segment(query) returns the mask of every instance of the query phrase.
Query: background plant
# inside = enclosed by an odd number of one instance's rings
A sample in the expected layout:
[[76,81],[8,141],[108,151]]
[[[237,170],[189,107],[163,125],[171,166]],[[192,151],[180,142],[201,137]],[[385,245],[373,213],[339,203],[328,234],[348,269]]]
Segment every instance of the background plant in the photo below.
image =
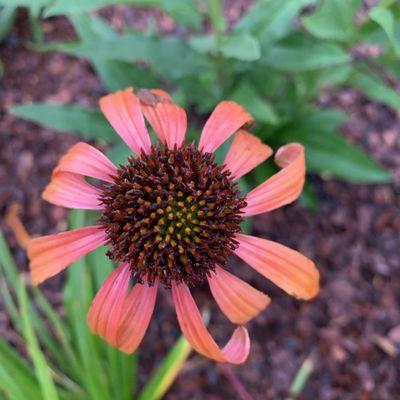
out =
[[[198,115],[207,114],[220,99],[233,99],[243,104],[257,118],[255,132],[264,140],[275,147],[290,141],[298,141],[305,144],[309,171],[358,183],[388,181],[391,177],[361,150],[348,142],[338,132],[338,128],[348,118],[344,111],[318,107],[316,101],[322,92],[341,87],[356,87],[369,97],[395,109],[400,109],[400,94],[394,89],[394,83],[400,76],[400,5],[397,1],[383,0],[357,20],[357,14],[361,6],[361,0],[259,0],[230,30],[222,14],[220,1],[113,0],[67,1],[41,0],[41,17],[46,18],[58,15],[68,15],[79,38],[70,42],[36,44],[37,51],[60,51],[88,59],[108,90],[113,91],[127,86],[146,87],[168,86],[177,101],[185,106],[193,106]],[[12,113],[58,130],[77,132],[90,139],[102,139],[116,143],[109,127],[98,111],[71,105],[34,104],[14,107]],[[119,3],[147,5],[161,7],[182,27],[184,35],[163,37],[150,28],[145,32],[130,30],[118,35],[102,18],[92,12],[105,5]],[[271,166],[266,165],[247,179],[257,181],[257,175],[265,176]],[[208,21],[212,25],[212,34],[205,34],[201,24]],[[18,0],[24,5],[34,4],[28,0]],[[369,53],[358,49],[373,49]],[[1,5],[10,1],[0,0]],[[192,137],[198,137],[194,129]]]
[[[58,311],[48,302],[39,289],[33,287],[19,274],[3,236],[0,231],[0,293],[15,330],[20,336],[22,348],[28,354],[22,354],[1,337],[0,342],[0,395],[1,399],[20,400],[40,399],[49,400],[107,400],[111,399],[128,400],[135,398],[140,400],[157,399],[161,398],[172,383],[192,349],[183,337],[178,340],[139,393],[137,389],[137,376],[138,354],[125,355],[90,333],[86,320],[86,314],[94,295],[113,266],[104,256],[103,248],[80,260],[68,269],[66,282],[62,295],[62,307],[66,317],[61,318]],[[71,228],[75,228],[84,222],[85,214],[81,212],[73,212],[71,216]]]

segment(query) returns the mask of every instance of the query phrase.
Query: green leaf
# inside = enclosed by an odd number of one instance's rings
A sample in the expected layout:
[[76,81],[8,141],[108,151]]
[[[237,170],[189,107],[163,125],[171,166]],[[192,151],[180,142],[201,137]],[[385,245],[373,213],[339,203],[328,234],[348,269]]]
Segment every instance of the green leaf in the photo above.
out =
[[301,143],[305,146],[306,152],[307,170],[324,174],[333,177],[340,178],[357,183],[378,183],[387,182],[391,180],[390,174],[369,157],[366,153],[352,144],[345,140],[345,138],[335,132],[339,123],[343,119],[343,114],[330,111],[318,111],[297,121],[278,134],[279,140],[285,143],[290,142],[297,141]]
[[169,388],[182,368],[191,351],[191,347],[184,337],[182,336],[176,343],[153,375],[148,381],[146,385],[140,394],[137,400],[157,400],[162,398]]
[[28,105],[18,105],[11,108],[10,113],[51,129],[64,132],[75,132],[80,134],[84,137],[90,139],[101,139],[109,141],[117,141],[117,136],[100,111],[75,105],[60,105],[41,103],[36,103]]
[[2,390],[6,392],[11,400],[41,399],[41,392],[31,366],[27,364],[24,358],[17,353],[6,341],[0,338],[0,392]]
[[242,105],[254,116],[255,120],[259,122],[263,122],[268,124],[275,125],[279,123],[279,118],[273,106],[268,101],[261,97],[255,88],[251,85],[247,83],[241,83],[235,90],[232,94],[228,97]]
[[311,183],[307,182],[306,182],[304,186],[303,190],[299,199],[300,204],[308,210],[312,212],[317,212],[319,208],[319,203],[317,195],[314,187]]
[[310,33],[319,38],[346,42],[351,40],[355,27],[354,21],[356,14],[359,9],[361,4],[361,0],[323,0],[320,8],[316,12],[309,16],[303,18],[303,23],[305,27]]
[[[44,17],[48,18],[56,15],[60,15],[76,13],[81,13],[85,11],[95,10],[108,5],[119,4],[132,4],[136,5],[145,6],[159,5],[161,1],[157,0],[83,0],[67,0],[69,1],[61,0],[48,0],[49,6],[45,10]],[[30,0],[33,1],[37,0]]]
[[371,99],[385,104],[396,109],[400,109],[400,93],[393,89],[387,86],[385,82],[378,76],[371,73],[369,74],[361,72],[357,72],[351,79],[351,83],[362,91],[366,95]]
[[396,25],[395,17],[389,9],[379,6],[375,6],[377,7],[372,8],[369,14],[370,18],[382,27],[386,34],[396,54],[400,55],[400,24]]
[[279,45],[272,48],[262,59],[263,64],[282,71],[298,72],[330,67],[351,62],[351,56],[341,47],[333,43],[320,42],[302,38],[302,40],[297,40],[293,43]]
[[160,0],[160,5],[177,23],[189,28],[193,28],[197,30],[201,28],[202,17],[200,13],[197,8],[196,0],[188,0],[184,1],[180,0]]
[[228,58],[234,58],[243,61],[254,61],[260,59],[260,46],[258,40],[252,36],[248,34],[237,34],[223,39],[220,46],[220,50],[223,55]]
[[6,37],[14,22],[16,15],[16,7],[10,6],[6,7],[4,7],[0,9],[0,42]]
[[267,1],[263,0],[257,2],[243,18],[241,18],[234,28],[234,33],[242,33],[246,34],[250,33],[256,37],[260,42],[263,48],[269,47],[269,46],[285,36],[293,30],[293,20],[302,8],[307,5],[315,3],[315,0],[271,0]]
[[39,346],[34,330],[28,307],[28,300],[26,290],[23,281],[21,280],[18,287],[17,296],[20,307],[22,325],[25,340],[32,360],[35,367],[35,372],[41,388],[42,395],[44,400],[57,400],[59,397],[55,386],[51,376],[50,368],[42,351]]

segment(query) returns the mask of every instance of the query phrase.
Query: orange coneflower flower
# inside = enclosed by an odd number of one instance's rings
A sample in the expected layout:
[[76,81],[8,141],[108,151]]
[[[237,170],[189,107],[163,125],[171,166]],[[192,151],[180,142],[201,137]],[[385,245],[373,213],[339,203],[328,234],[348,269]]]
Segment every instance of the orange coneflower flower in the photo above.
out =
[[[203,128],[198,148],[191,144],[184,144],[187,121],[185,111],[173,102],[168,94],[160,90],[134,90],[130,88],[104,97],[100,101],[101,109],[111,125],[137,156],[118,168],[100,151],[85,143],[77,143],[61,159],[52,176],[51,180],[42,197],[53,204],[73,208],[100,210],[101,214],[97,225],[33,239],[28,246],[32,281],[37,284],[60,272],[80,257],[105,244],[110,245],[107,255],[120,264],[107,278],[94,299],[88,314],[88,322],[92,331],[114,346],[127,353],[134,352],[143,338],[153,312],[159,283],[171,289],[179,324],[184,335],[198,352],[219,362],[242,363],[248,356],[250,345],[247,329],[242,326],[268,305],[270,298],[222,268],[232,252],[289,294],[301,299],[311,299],[319,290],[319,275],[312,261],[295,251],[276,243],[240,233],[242,217],[264,213],[294,201],[301,193],[305,178],[304,148],[296,142],[282,147],[275,154],[275,161],[283,169],[242,198],[235,181],[272,155],[272,150],[253,135],[239,128],[253,120],[243,107],[232,101],[223,101],[214,110]],[[221,349],[212,338],[204,324],[188,288],[207,282],[218,305],[229,320],[238,325],[228,343]],[[222,167],[215,162],[213,152],[237,131]],[[144,116],[164,145],[152,146],[145,123]],[[103,182],[97,187],[89,184],[84,177],[91,177]]]

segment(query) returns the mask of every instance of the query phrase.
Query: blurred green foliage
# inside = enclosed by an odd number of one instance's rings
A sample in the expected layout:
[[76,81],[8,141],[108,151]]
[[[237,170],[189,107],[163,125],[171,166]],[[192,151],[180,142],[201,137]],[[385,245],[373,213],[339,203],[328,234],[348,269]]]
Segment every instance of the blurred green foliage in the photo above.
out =
[[[89,60],[109,92],[129,86],[140,87],[166,87],[181,105],[192,108],[200,116],[208,114],[221,99],[233,99],[244,105],[257,120],[254,132],[274,147],[294,140],[305,144],[309,171],[357,183],[384,182],[390,180],[390,174],[377,164],[366,154],[339,134],[339,126],[348,119],[346,113],[318,107],[316,101],[322,92],[342,87],[356,87],[368,97],[395,109],[400,109],[400,94],[392,85],[400,76],[400,5],[399,1],[383,0],[360,17],[361,0],[258,0],[231,28],[224,18],[219,0],[108,0],[69,0],[0,0],[0,5],[18,4],[33,7],[36,14],[45,18],[57,15],[68,15],[79,39],[66,42],[36,43],[37,51],[60,51]],[[14,107],[11,111],[20,116],[61,131],[73,131],[83,134],[87,138],[117,141],[117,136],[112,136],[99,112],[75,106],[34,104]],[[152,26],[145,32],[128,29],[120,35],[94,11],[106,5],[118,3],[160,7],[175,20],[179,28],[179,34],[159,35]],[[212,33],[205,34],[205,24],[210,24]],[[257,182],[257,174],[252,174],[248,180]],[[374,51],[356,51],[367,46]]]
[[[78,261],[68,269],[66,282],[62,296],[62,309],[66,315],[60,317],[59,312],[48,301],[39,290],[26,282],[26,278],[18,273],[14,260],[0,231],[0,295],[15,330],[14,339],[18,338],[18,350],[4,339],[0,337],[0,398],[6,400],[108,400],[112,399],[129,400],[134,398],[156,400],[161,398],[168,389],[181,369],[191,350],[190,346],[183,336],[179,339],[159,365],[142,390],[136,396],[137,362],[137,355],[125,355],[92,334],[89,329],[86,320],[86,313],[96,292],[113,266],[104,253],[103,249],[99,249]],[[72,212],[70,228],[78,228],[84,224],[86,216],[83,212]]]

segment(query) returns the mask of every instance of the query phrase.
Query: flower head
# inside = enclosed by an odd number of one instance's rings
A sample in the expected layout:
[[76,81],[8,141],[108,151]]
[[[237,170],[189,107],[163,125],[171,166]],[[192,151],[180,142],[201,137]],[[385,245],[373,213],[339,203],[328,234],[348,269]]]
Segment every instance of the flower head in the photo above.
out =
[[[244,196],[238,190],[236,180],[270,157],[273,150],[241,127],[253,120],[244,108],[234,102],[224,101],[217,106],[203,128],[198,146],[184,143],[187,122],[184,110],[172,102],[168,94],[160,90],[134,90],[130,88],[104,97],[100,101],[100,107],[111,125],[136,155],[128,158],[127,163],[118,168],[100,151],[85,143],[75,144],[61,160],[52,175],[52,179],[42,197],[53,204],[73,208],[99,210],[101,214],[96,225],[33,239],[28,247],[32,280],[37,284],[56,274],[87,253],[102,245],[109,245],[107,255],[119,264],[108,277],[94,299],[88,314],[88,322],[92,331],[114,346],[127,353],[134,352],[144,336],[154,308],[159,284],[171,289],[179,324],[186,338],[199,353],[220,362],[241,363],[247,358],[250,346],[247,330],[243,325],[269,305],[270,298],[222,268],[232,252],[288,293],[300,299],[309,299],[317,294],[320,277],[313,263],[301,254],[277,243],[240,233],[240,223],[244,217],[267,212],[294,201],[301,193],[305,177],[304,147],[295,143],[280,147],[274,158],[282,170]],[[188,288],[208,282],[217,304],[230,321],[239,325],[226,345],[220,349],[207,330]],[[216,163],[213,152],[236,131],[236,134],[222,166]],[[144,117],[162,142],[152,147]],[[101,181],[95,186],[86,182],[85,176]]]

